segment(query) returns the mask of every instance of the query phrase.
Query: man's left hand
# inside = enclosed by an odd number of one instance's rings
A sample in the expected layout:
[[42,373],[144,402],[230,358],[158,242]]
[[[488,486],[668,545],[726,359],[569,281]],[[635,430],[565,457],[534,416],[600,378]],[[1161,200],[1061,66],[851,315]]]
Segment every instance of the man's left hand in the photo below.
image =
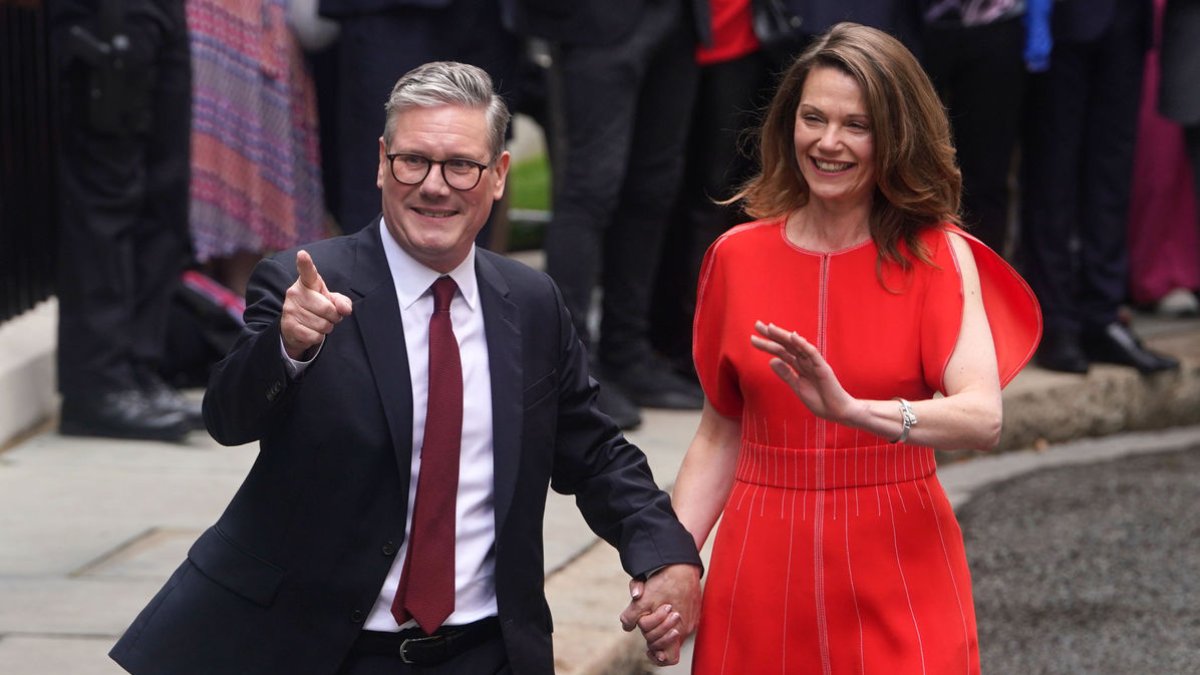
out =
[[700,602],[700,568],[689,564],[674,564],[663,568],[645,581],[635,580],[630,581],[631,601],[620,616],[623,629],[627,632],[639,627],[647,641],[647,654],[657,666],[678,664],[682,641],[694,631],[698,621]]

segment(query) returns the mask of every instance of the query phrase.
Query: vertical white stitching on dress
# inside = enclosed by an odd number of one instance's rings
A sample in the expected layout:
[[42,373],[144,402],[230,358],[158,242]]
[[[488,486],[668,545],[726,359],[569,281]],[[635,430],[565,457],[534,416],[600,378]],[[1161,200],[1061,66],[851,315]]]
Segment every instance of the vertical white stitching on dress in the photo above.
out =
[[857,486],[861,483],[857,472],[857,456],[859,449],[859,430],[855,428],[854,449],[854,477],[855,487],[854,491],[855,497],[855,517],[859,516],[859,494],[860,490]]
[[[792,569],[792,557],[794,549],[795,509],[796,494],[799,490],[794,484],[791,488],[791,511],[789,523],[788,556],[785,577],[785,586],[783,596],[784,607],[782,628],[783,630],[782,651],[781,659],[782,663],[782,672],[787,674],[787,648],[789,635],[788,628],[788,605],[790,598],[790,580]],[[783,446],[787,448],[787,427],[785,418],[783,429]]]
[[[767,462],[763,460],[763,456],[768,451],[763,446],[761,438],[758,438],[758,423],[756,419],[754,426],[754,434],[755,438],[754,443],[757,450],[755,454],[754,479],[754,496],[750,497],[750,510],[754,510],[754,504],[758,499],[758,495],[762,490],[762,484],[766,482]],[[760,514],[763,512],[760,507]],[[762,496],[766,500],[766,496]]]
[[853,568],[851,560],[850,535],[849,529],[850,525],[850,520],[848,516],[844,521],[845,533],[845,544],[847,568],[850,585],[851,597],[854,605],[855,613],[858,625],[860,653],[859,670],[860,674],[865,671],[865,640],[862,623],[854,581]]
[[[743,476],[747,475],[748,467],[750,460],[749,456],[751,449],[746,429],[748,422],[752,424],[752,417],[748,412],[743,414],[742,427],[737,472],[736,476]],[[735,510],[741,511],[746,492],[743,488]],[[746,481],[740,481],[744,487]]]
[[[828,623],[826,612],[823,550],[824,506],[826,436],[827,427],[825,420],[818,420],[816,432],[815,498],[814,513],[814,577],[820,651],[823,675],[831,675],[831,668]],[[826,328],[828,305],[828,280],[830,257],[827,253],[822,259],[819,287],[817,333],[817,349],[827,357]]]
[[808,459],[812,445],[809,438],[808,424],[809,420],[805,417],[804,436],[802,448],[802,455],[804,470],[804,492],[802,496],[802,519],[807,521],[806,510],[808,493],[810,489],[808,477]]
[[738,596],[738,584],[746,547],[749,537],[750,527],[752,519],[748,514],[745,520],[746,525],[743,542],[735,570],[733,582],[731,589],[730,603],[728,614],[727,626],[725,630],[725,643],[722,656],[720,673],[724,673],[728,654],[731,632],[731,627],[734,615],[734,604]]
[[836,487],[837,439],[839,425],[832,423],[833,431],[833,439],[825,450],[831,460],[830,483],[829,491],[833,499],[833,520],[837,522],[838,516],[838,495],[840,491]]
[[762,503],[758,505],[758,515],[762,516],[763,510],[767,508],[767,497],[772,494],[772,490],[768,489],[768,485],[775,485],[775,449],[770,446],[770,429],[767,425],[767,418],[763,416],[762,423],[762,446],[763,454],[767,455],[763,462],[763,473],[771,472],[770,478],[763,477]]
[[[901,489],[901,480],[899,463],[902,459],[903,455],[899,453],[899,447],[897,450],[897,474],[895,478],[895,489],[897,497],[901,504],[902,510],[906,513],[907,511],[905,501],[904,501]],[[909,479],[905,475],[904,480],[906,481]],[[902,448],[906,446],[901,446]]]
[[[814,522],[813,526],[814,584],[819,643],[823,675],[831,675],[829,638],[825,601],[825,589],[823,551],[824,506],[823,463],[822,450],[818,449],[815,471],[817,483],[814,490]],[[817,439],[819,448],[824,446],[822,434],[818,430]],[[819,429],[824,425],[818,423]]]
[[877,500],[877,516],[881,518],[882,514],[880,492],[880,485],[878,473],[881,452],[880,445],[877,440],[871,448],[874,459],[874,470],[875,470],[873,483],[874,483]]
[[917,619],[913,608],[909,589],[903,569],[898,547],[898,537],[895,522],[894,510],[891,500],[891,493],[889,489],[887,492],[892,525],[894,549],[898,571],[900,575],[908,606],[917,638],[918,647],[921,660],[921,671],[924,675],[926,669],[923,648],[923,644]]
[[[936,507],[931,509],[934,516],[936,528],[939,535],[944,557],[958,607],[963,630],[964,645],[969,645],[970,640],[969,631],[965,619],[965,614],[957,582],[950,559],[942,529],[942,524]],[[970,651],[969,646],[965,649],[967,661],[964,673],[970,673]],[[934,497],[930,496],[931,502]]]

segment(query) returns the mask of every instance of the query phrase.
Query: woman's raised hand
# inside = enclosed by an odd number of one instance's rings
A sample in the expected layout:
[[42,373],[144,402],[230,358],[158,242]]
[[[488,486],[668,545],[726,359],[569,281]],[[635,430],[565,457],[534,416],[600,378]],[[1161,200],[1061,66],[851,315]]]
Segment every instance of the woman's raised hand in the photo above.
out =
[[752,346],[773,356],[770,363],[772,369],[795,393],[808,408],[818,417],[835,422],[846,422],[864,404],[849,395],[841,385],[832,369],[816,347],[803,337],[792,331],[759,321],[754,325],[758,335],[751,335]]

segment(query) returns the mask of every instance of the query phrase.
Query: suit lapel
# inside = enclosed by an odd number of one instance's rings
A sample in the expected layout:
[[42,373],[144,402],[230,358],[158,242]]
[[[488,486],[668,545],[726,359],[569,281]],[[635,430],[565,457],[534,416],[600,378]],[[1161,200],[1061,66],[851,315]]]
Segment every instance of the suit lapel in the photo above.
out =
[[518,318],[518,307],[510,300],[508,284],[493,264],[485,251],[477,250],[476,265],[487,340],[492,393],[493,443],[495,485],[494,504],[497,540],[500,535],[513,499],[520,459],[520,436],[523,408],[521,337]]
[[402,493],[400,503],[407,504],[412,447],[412,395],[404,332],[395,288],[383,249],[378,226],[367,226],[358,237],[356,264],[351,281],[351,290],[360,297],[354,304],[353,318],[358,323],[369,365],[377,387],[392,440]]

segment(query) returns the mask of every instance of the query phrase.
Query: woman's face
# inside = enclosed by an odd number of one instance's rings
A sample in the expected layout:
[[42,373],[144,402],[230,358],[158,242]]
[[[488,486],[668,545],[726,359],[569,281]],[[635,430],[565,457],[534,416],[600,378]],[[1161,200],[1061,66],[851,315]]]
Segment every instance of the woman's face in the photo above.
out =
[[832,206],[857,206],[870,201],[875,185],[874,148],[872,125],[861,89],[854,78],[835,68],[817,66],[807,75],[796,114],[794,144],[797,162],[810,190],[811,199]]

